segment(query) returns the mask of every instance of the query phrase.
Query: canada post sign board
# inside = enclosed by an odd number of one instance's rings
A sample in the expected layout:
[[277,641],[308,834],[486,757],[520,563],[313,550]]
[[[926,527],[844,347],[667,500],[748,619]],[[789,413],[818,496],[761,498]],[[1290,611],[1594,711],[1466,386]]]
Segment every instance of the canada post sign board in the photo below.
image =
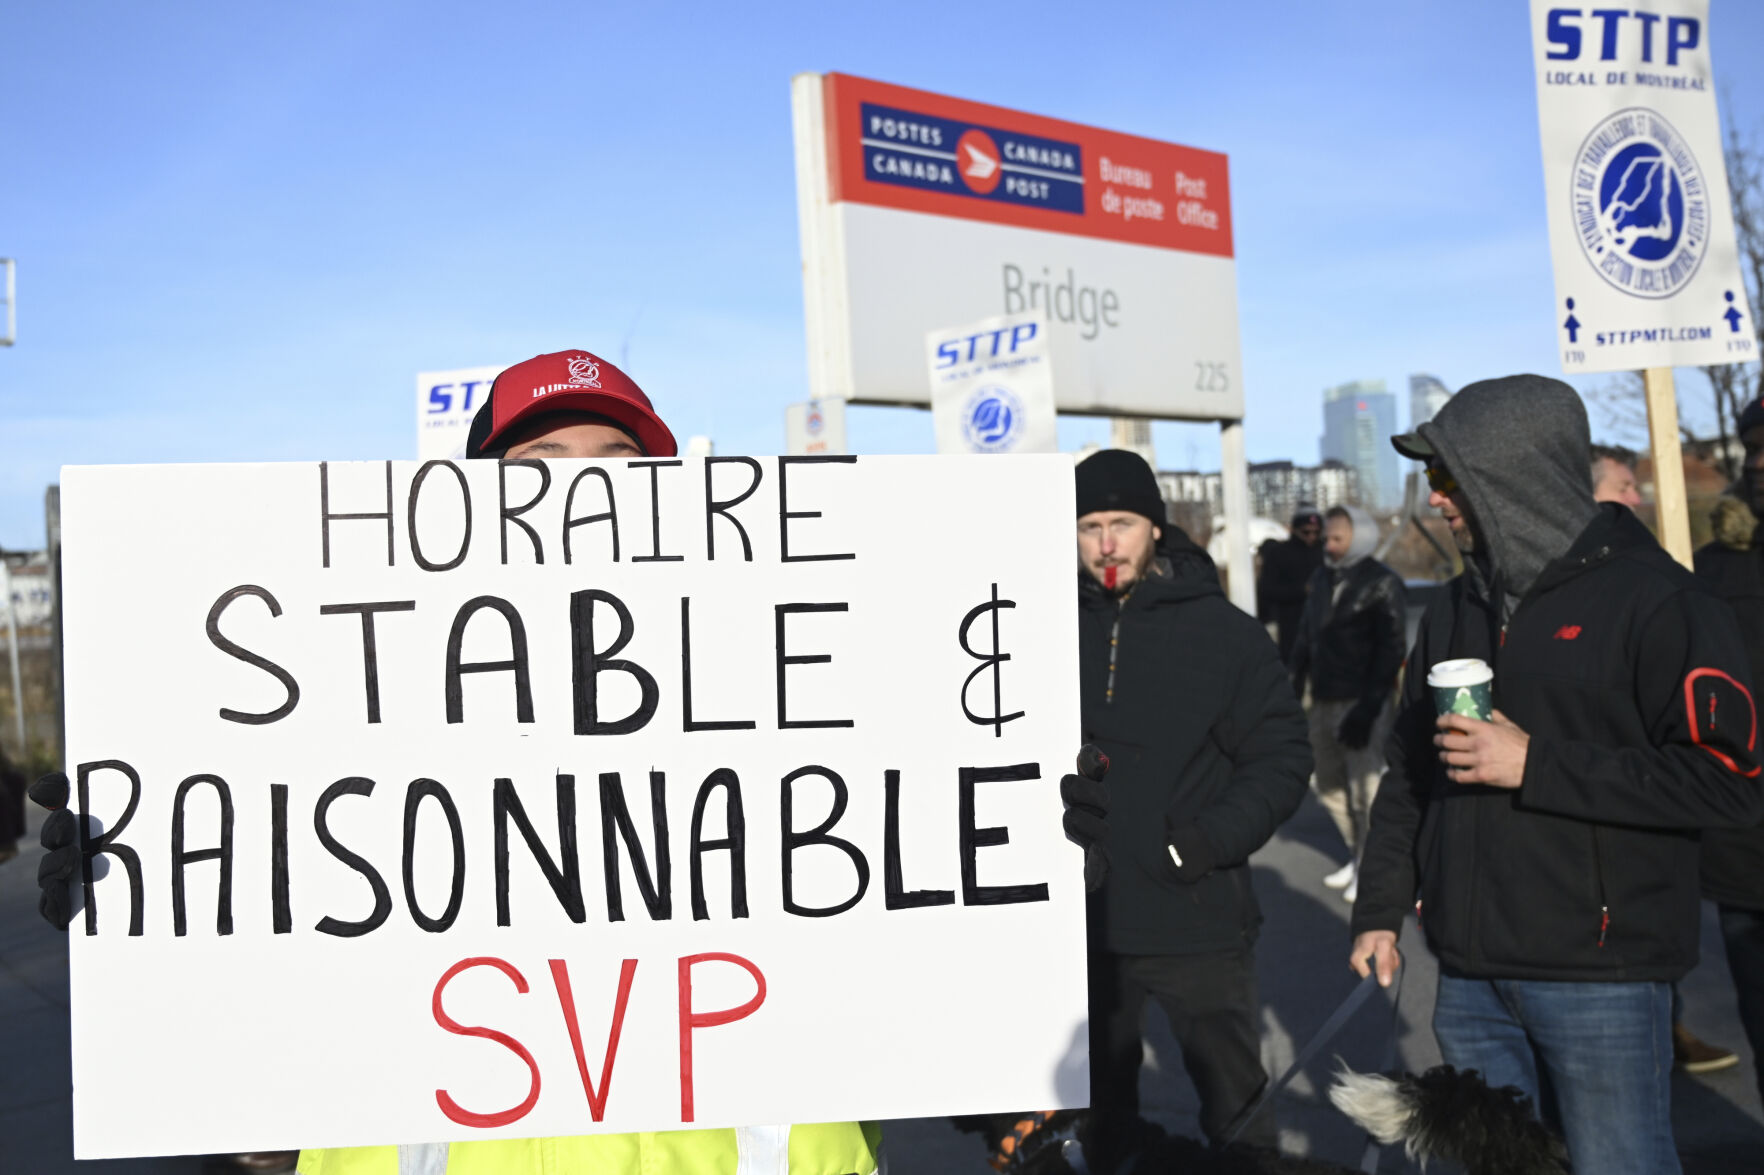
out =
[[842,75],[799,75],[794,84],[799,195],[812,389],[816,394],[871,402],[924,404],[923,349],[926,333],[944,324],[1000,315],[1045,314],[1049,323],[1056,403],[1062,411],[1202,419],[1235,419],[1243,414],[1228,169],[1224,155]]

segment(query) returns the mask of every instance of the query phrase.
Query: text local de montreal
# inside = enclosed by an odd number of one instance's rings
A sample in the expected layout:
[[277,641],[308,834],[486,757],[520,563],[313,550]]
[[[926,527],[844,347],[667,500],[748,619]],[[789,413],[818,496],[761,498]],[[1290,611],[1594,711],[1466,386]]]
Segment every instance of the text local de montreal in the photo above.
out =
[[[597,798],[579,799],[575,775],[559,772],[544,785],[496,777],[485,797],[494,835],[493,877],[497,926],[512,925],[509,855],[523,845],[572,922],[588,920],[578,849],[577,807],[599,807],[607,922],[626,919],[620,864],[632,871],[651,920],[676,917],[670,831],[684,814],[685,792],[649,770],[650,849],[646,851],[619,772],[599,773]],[[368,778],[350,776],[328,784],[313,806],[311,826],[319,844],[372,891],[373,911],[356,921],[325,914],[312,929],[343,938],[366,936],[395,916],[387,872],[341,842],[329,824],[336,803],[389,803],[403,815],[401,874],[408,917],[424,932],[450,929],[461,911],[468,865],[458,799],[443,781],[416,778],[397,797]],[[845,778],[831,767],[809,763],[781,776],[778,821],[782,905],[786,914],[823,918],[851,910],[869,893],[874,836],[839,826],[851,793]],[[662,691],[656,671],[622,654],[637,630],[630,606],[609,592],[589,587],[568,594],[574,735],[617,736],[640,732],[655,718]],[[977,791],[1042,778],[1039,763],[989,763],[957,768],[959,889],[908,889],[902,867],[901,772],[884,769],[883,906],[887,911],[1047,901],[1047,884],[984,885],[980,849],[1009,844],[1009,828],[977,824]],[[391,462],[385,463],[385,509],[343,509],[331,503],[330,467],[320,464],[316,517],[326,567],[337,527],[386,527],[388,564],[396,562],[395,519],[404,513],[409,555],[424,570],[445,571],[461,565],[473,541],[470,483],[452,461],[429,461],[412,476],[405,503],[394,503]],[[779,561],[811,563],[855,559],[855,551],[808,550],[796,528],[824,512],[790,505],[790,468],[796,464],[855,464],[855,456],[776,457],[777,515],[742,515],[763,474],[759,460],[743,457],[708,458],[703,501],[707,561],[754,559],[749,527],[776,524]],[[215,925],[220,936],[234,933],[232,886],[234,815],[231,784],[215,774],[197,772],[180,780],[169,814],[171,917],[175,937],[189,933],[185,877],[188,866],[218,861]],[[462,677],[482,672],[505,682],[521,724],[534,721],[525,623],[511,602],[486,594],[460,604],[448,637],[442,702],[448,724],[467,722]],[[123,758],[81,762],[76,770],[79,811],[91,814],[94,785],[127,800],[102,815],[112,822],[101,835],[82,834],[86,935],[99,933],[91,859],[107,853],[124,863],[130,909],[103,918],[106,933],[144,934],[143,860],[140,837],[141,774]],[[746,808],[737,771],[716,767],[692,789],[688,873],[692,919],[713,918],[704,880],[707,868],[726,871],[729,918],[748,917]],[[269,727],[294,713],[302,693],[296,675],[260,648],[247,648],[221,632],[229,610],[249,605],[281,618],[282,605],[266,587],[247,584],[223,592],[206,614],[206,638],[215,648],[274,678],[284,697],[271,711],[218,710],[219,718],[248,727]],[[685,559],[664,549],[659,477],[679,460],[625,462],[649,473],[648,549],[632,556],[621,553],[618,513],[605,468],[589,464],[574,479],[602,482],[608,492],[586,513],[566,504],[560,550],[570,559],[572,531],[602,528],[613,558],[636,563]],[[776,730],[852,728],[850,716],[804,715],[790,683],[792,666],[830,665],[831,654],[802,651],[791,631],[792,617],[849,611],[843,601],[793,601],[774,605]],[[543,461],[500,461],[494,510],[501,537],[502,562],[526,540],[540,561],[553,546],[522,518],[552,487]],[[434,559],[415,529],[418,500],[450,469],[467,509],[459,551]],[[416,609],[414,599],[322,604],[320,614],[360,620],[365,724],[380,722],[376,621]],[[270,783],[271,929],[274,934],[293,933],[288,784]],[[796,854],[809,847],[843,853],[849,864],[849,891],[841,901],[817,906],[800,899],[792,880]],[[422,852],[451,853],[451,889],[443,910],[423,907],[414,879],[420,811],[432,804],[449,828]],[[758,718],[694,717],[689,597],[680,597],[682,733],[760,728]],[[464,633],[480,617],[507,635],[506,660],[462,661]],[[602,713],[599,684],[614,675],[635,682],[640,700],[628,714]],[[219,812],[218,844],[186,844],[186,809],[198,802]],[[713,489],[712,463],[745,466],[753,478],[742,493]],[[518,466],[541,473],[538,494],[511,502],[507,474]],[[556,849],[549,844],[540,807],[556,808]]]

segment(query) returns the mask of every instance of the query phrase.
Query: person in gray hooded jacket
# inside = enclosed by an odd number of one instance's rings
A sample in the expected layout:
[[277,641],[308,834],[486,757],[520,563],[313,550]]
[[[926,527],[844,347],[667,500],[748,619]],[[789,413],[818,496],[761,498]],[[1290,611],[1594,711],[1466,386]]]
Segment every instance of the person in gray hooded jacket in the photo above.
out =
[[[1627,507],[1592,500],[1588,424],[1578,393],[1559,381],[1526,374],[1464,387],[1431,421],[1393,442],[1403,455],[1426,462],[1432,497],[1465,557],[1465,569],[1429,607],[1412,652],[1362,864],[1349,964],[1390,983],[1398,964],[1397,937],[1420,892],[1422,929],[1440,965],[1433,1026],[1446,1063],[1479,1070],[1491,1086],[1516,1085],[1562,1128],[1574,1170],[1609,1175],[1669,1175],[1680,1170],[1671,1125],[1670,985],[1697,963],[1699,828],[1750,826],[1764,809],[1750,667],[1733,613],[1665,552]],[[1493,669],[1490,719],[1436,711],[1425,680],[1435,664],[1478,657]]]
[[1314,783],[1316,793],[1338,828],[1349,853],[1349,863],[1324,879],[1327,886],[1342,889],[1349,903],[1357,896],[1356,873],[1374,796],[1384,769],[1383,746],[1389,732],[1395,683],[1405,655],[1405,604],[1401,577],[1372,556],[1380,537],[1376,521],[1358,506],[1335,506],[1325,516],[1325,563],[1312,576],[1291,662],[1295,692],[1302,697],[1308,680],[1312,697],[1308,727],[1316,764]]

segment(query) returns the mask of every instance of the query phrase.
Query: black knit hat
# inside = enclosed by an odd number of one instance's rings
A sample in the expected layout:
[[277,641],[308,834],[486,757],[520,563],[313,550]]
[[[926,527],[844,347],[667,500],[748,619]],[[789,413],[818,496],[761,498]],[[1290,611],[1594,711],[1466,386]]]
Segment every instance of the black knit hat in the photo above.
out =
[[1076,466],[1076,504],[1078,517],[1101,511],[1125,511],[1141,514],[1160,527],[1167,524],[1166,513],[1155,475],[1145,460],[1133,451],[1111,449],[1098,451]]
[[1735,433],[1741,437],[1752,428],[1764,423],[1764,399],[1757,399],[1749,402],[1740,413],[1736,422]]

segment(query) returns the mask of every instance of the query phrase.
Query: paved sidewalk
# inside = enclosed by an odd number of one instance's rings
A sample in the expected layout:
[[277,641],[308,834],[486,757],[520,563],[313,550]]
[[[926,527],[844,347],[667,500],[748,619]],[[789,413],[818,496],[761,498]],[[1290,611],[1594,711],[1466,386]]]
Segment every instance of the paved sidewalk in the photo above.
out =
[[[0,867],[0,1121],[0,1173],[10,1175],[202,1175],[204,1162],[194,1157],[75,1164],[72,1159],[66,943],[36,916],[34,811],[32,841],[16,860]],[[1258,954],[1264,1012],[1264,1056],[1271,1070],[1280,1072],[1356,981],[1345,965],[1347,904],[1319,880],[1339,863],[1336,833],[1320,807],[1308,798],[1298,814],[1255,860],[1256,884],[1267,918]],[[1675,1125],[1687,1175],[1736,1175],[1764,1170],[1764,1115],[1747,1053],[1739,1069],[1675,1081]],[[1390,1023],[1388,1002],[1375,1001],[1358,1014],[1335,1048],[1289,1088],[1277,1107],[1287,1149],[1356,1163],[1361,1139],[1323,1098],[1320,1085],[1336,1055],[1356,1069],[1379,1067]],[[943,1118],[890,1121],[885,1127],[892,1175],[987,1171],[975,1136],[960,1134]],[[1682,985],[1689,1025],[1706,1039],[1745,1051],[1712,911],[1705,908],[1702,964]],[[1148,1031],[1149,1064],[1143,1081],[1145,1113],[1173,1130],[1196,1132],[1194,1095],[1161,1015],[1153,1012]],[[1403,938],[1411,970],[1405,984],[1399,1033],[1401,1064],[1417,1070],[1439,1061],[1430,1028],[1434,967],[1415,934]],[[1383,1171],[1411,1170],[1399,1154],[1386,1154]],[[1032,950],[1019,954],[1016,965],[1034,966]]]

